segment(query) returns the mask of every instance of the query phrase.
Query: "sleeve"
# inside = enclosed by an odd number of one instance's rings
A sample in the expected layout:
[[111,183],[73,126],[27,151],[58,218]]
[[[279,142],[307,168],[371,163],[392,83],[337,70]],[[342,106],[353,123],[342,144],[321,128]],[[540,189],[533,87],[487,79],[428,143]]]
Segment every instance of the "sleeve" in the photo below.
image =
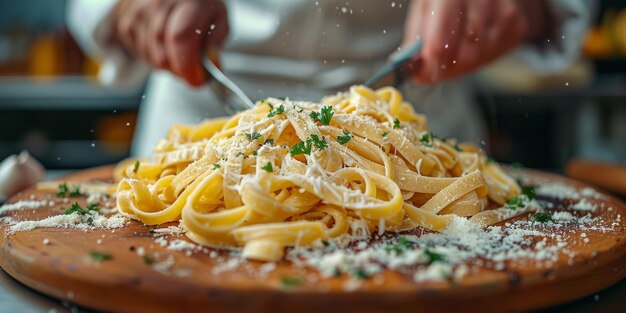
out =
[[592,12],[594,8],[594,0],[547,0],[553,22],[553,28],[551,34],[551,38],[546,39],[545,43],[526,43],[520,46],[511,56],[529,65],[535,70],[545,73],[550,73],[559,72],[565,70],[571,63],[577,59],[580,53],[580,47],[586,30],[591,20]]
[[111,86],[133,88],[144,82],[149,74],[150,68],[146,63],[131,56],[111,40],[113,28],[112,21],[112,10],[118,0],[69,0],[66,7],[67,25],[69,30],[83,51],[95,59],[99,60],[101,64],[98,76],[100,83],[107,86]]

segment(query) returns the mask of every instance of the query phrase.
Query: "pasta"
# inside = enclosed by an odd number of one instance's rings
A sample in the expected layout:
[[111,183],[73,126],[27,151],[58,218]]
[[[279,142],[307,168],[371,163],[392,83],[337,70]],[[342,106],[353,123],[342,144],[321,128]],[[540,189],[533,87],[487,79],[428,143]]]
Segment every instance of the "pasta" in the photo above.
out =
[[494,162],[489,162],[482,151],[474,146],[436,137],[428,129],[425,117],[416,113],[395,88],[387,87],[375,91],[363,86],[354,86],[347,92],[324,98],[321,103],[297,102],[271,98],[258,102],[253,108],[232,117],[208,120],[197,126],[174,125],[149,160],[130,160],[120,163],[116,169],[118,206],[121,213],[146,224],[158,224],[180,220],[189,239],[204,245],[223,248],[243,246],[243,256],[253,260],[274,261],[282,258],[286,247],[307,245],[343,235],[367,236],[373,233],[398,232],[421,227],[435,231],[442,230],[454,216],[465,216],[487,226],[529,210],[485,209],[489,199],[503,206],[508,199],[520,196],[521,188]]

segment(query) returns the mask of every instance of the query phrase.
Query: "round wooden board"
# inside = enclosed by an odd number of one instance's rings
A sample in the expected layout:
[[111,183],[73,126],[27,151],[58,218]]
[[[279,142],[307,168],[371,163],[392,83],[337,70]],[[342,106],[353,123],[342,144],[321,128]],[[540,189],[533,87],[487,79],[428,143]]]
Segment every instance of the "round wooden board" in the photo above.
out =
[[[277,268],[264,276],[258,275],[262,263],[246,262],[235,270],[215,271],[219,266],[227,269],[222,258],[205,252],[194,252],[190,255],[176,251],[170,251],[157,244],[149,227],[132,220],[125,228],[85,230],[70,228],[48,228],[10,234],[8,224],[0,224],[0,266],[18,281],[49,296],[98,310],[120,312],[283,312],[357,311],[362,312],[387,311],[401,312],[474,311],[517,311],[542,308],[566,302],[594,293],[619,281],[626,276],[626,225],[617,215],[626,216],[626,205],[615,198],[604,196],[599,200],[592,200],[609,210],[598,210],[597,214],[606,219],[618,221],[612,232],[587,232],[588,243],[583,242],[575,229],[566,230],[572,239],[568,247],[577,254],[572,260],[562,259],[549,266],[542,264],[510,264],[502,271],[484,269],[456,283],[447,281],[417,283],[405,275],[392,271],[386,271],[362,282],[356,290],[346,291],[344,276],[322,280],[314,270],[293,267],[288,261],[277,264]],[[54,206],[8,212],[0,216],[20,220],[41,219],[58,213],[70,204],[58,202]],[[63,182],[110,181],[112,166],[84,171],[64,178]],[[175,263],[166,271],[157,271],[136,253],[140,246],[150,255],[174,257]],[[578,188],[586,185],[562,177],[533,171],[524,171],[524,177],[531,182],[544,181],[558,182]],[[32,189],[10,199],[7,204],[31,198],[57,200],[53,191]],[[300,275],[307,278],[302,285],[287,289],[279,283],[285,275]],[[94,251],[111,253],[113,259],[97,263],[89,255]],[[167,233],[165,239],[187,239]],[[86,201],[84,197],[75,199],[84,206]]]

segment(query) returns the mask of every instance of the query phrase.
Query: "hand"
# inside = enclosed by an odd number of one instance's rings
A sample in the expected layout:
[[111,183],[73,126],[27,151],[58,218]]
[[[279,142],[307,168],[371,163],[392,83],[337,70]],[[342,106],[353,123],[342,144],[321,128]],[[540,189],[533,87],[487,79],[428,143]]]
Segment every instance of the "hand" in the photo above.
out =
[[128,51],[145,60],[154,67],[168,70],[179,76],[193,86],[201,86],[204,82],[204,71],[200,61],[200,54],[220,47],[224,41],[228,32],[227,14],[223,3],[218,0],[120,0],[116,6],[114,13],[114,22],[116,38]]
[[413,42],[418,38],[422,38],[424,45],[422,51],[409,65],[415,79],[422,83],[433,83],[457,77],[474,70],[506,53],[523,41],[543,34],[547,10],[540,0],[413,0],[409,8],[405,28],[404,46]]

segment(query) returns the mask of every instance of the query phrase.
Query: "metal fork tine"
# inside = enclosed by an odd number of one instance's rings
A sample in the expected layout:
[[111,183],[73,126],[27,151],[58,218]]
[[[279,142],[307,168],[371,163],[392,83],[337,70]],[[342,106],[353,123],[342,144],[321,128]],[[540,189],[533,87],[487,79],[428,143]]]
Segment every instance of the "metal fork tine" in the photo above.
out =
[[[202,57],[202,62],[207,72],[214,80],[209,84],[212,88],[226,105],[229,108],[235,112],[244,109],[248,109],[254,107],[254,102],[233,82],[204,54]],[[236,105],[232,102],[239,102],[239,105]]]

